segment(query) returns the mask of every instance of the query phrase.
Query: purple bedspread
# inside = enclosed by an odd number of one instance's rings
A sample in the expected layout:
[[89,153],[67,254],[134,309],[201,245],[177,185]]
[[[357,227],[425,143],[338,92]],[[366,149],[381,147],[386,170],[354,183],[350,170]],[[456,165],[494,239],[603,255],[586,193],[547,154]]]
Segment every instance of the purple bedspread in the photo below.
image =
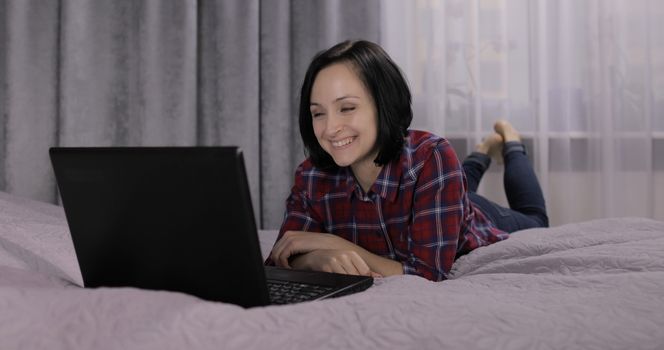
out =
[[[243,309],[233,305],[204,301],[185,294],[124,288],[84,289],[64,216],[60,207],[18,198],[0,192],[0,349],[354,349],[664,349],[664,223],[640,218],[606,219],[551,228],[516,232],[510,239],[472,252],[455,263],[452,279],[437,284],[412,275],[380,279],[367,291],[342,298],[293,305]],[[260,231],[264,251],[268,251],[275,236],[275,231]]]

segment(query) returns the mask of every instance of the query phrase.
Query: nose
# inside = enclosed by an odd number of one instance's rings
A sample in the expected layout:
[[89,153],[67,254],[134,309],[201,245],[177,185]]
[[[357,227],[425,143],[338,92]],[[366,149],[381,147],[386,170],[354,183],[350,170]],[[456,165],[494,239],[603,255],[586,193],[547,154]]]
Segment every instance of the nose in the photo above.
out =
[[330,115],[327,119],[326,130],[327,135],[331,137],[332,137],[338,134],[344,128],[344,124],[343,119],[338,116],[334,115]]

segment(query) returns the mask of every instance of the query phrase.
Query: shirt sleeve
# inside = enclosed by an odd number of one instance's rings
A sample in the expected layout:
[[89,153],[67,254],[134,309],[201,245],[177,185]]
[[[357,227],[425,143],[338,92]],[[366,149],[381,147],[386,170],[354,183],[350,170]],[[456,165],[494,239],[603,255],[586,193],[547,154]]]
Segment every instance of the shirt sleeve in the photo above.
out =
[[[291,192],[286,201],[286,211],[282,225],[275,243],[283,236],[286,231],[292,231],[323,232],[320,217],[319,219],[311,209],[309,198],[304,190],[302,190],[305,180],[302,174],[302,169],[301,167],[296,170],[295,179],[295,185],[292,187]],[[265,265],[273,266],[274,262],[268,257],[265,262]]]
[[416,185],[413,204],[413,221],[411,225],[408,246],[408,257],[403,264],[403,273],[408,274],[416,274],[431,280],[438,281],[445,279],[450,271],[455,259],[462,224],[469,204],[467,198],[465,177],[456,154],[447,141],[436,144],[429,158],[425,160]]

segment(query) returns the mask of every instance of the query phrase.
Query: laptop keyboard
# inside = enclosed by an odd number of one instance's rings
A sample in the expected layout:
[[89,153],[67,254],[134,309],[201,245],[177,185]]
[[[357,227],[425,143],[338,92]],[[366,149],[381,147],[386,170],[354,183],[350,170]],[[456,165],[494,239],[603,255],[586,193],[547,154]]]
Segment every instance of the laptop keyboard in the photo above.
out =
[[313,300],[330,292],[334,289],[333,288],[324,286],[276,280],[267,280],[270,298],[272,304],[287,304],[300,302],[309,300]]

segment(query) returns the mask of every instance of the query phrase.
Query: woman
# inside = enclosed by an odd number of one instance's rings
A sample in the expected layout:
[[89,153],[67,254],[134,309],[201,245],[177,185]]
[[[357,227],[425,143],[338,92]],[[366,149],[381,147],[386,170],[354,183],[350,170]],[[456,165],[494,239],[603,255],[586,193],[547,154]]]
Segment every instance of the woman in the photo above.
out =
[[[346,41],[316,55],[309,66],[302,86],[299,113],[300,132],[308,157],[296,170],[294,187],[287,201],[286,217],[267,263],[279,266],[349,274],[384,276],[414,274],[436,281],[445,279],[457,257],[478,248],[507,238],[509,232],[531,227],[546,226],[547,222],[543,196],[516,131],[506,121],[496,123],[496,134],[486,139],[466,161],[463,170],[453,149],[445,139],[423,131],[407,130],[412,120],[411,96],[407,85],[398,67],[378,45],[365,41]],[[512,210],[497,205],[473,193],[491,160],[488,154],[498,152],[502,147],[505,156],[506,188]],[[471,178],[467,184],[465,168]]]

